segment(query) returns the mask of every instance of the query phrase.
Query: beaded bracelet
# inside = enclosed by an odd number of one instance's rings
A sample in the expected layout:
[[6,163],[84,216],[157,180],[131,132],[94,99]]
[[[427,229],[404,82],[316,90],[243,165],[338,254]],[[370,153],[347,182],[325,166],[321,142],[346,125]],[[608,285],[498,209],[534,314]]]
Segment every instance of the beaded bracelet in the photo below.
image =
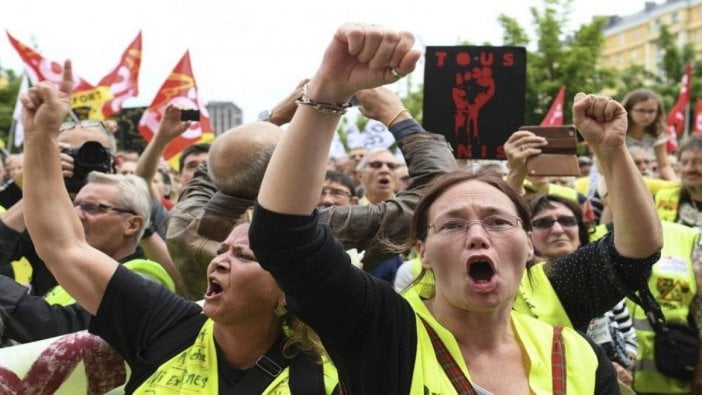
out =
[[294,102],[298,105],[304,105],[309,106],[318,111],[325,114],[339,115],[340,116],[345,114],[348,108],[349,108],[353,105],[349,102],[345,103],[334,103],[320,102],[310,99],[307,92],[308,90],[308,84],[303,85],[303,92],[301,97]]

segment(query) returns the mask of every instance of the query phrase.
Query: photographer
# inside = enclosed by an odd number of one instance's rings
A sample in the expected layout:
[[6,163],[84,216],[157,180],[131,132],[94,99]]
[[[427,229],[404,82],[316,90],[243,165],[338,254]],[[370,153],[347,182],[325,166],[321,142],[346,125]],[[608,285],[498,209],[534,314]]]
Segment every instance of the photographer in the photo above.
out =
[[[114,173],[122,158],[114,154],[117,148],[114,136],[110,134],[100,120],[89,120],[74,122],[67,122],[61,125],[58,141],[61,148],[61,167],[67,188],[72,197],[85,185],[88,172],[95,171],[105,173]],[[15,278],[12,262],[21,259],[26,259],[32,267],[32,274],[30,284],[30,291],[32,295],[42,296],[58,284],[42,260],[38,257],[31,239],[24,224],[24,204],[20,198],[0,219],[0,274],[11,278]],[[167,254],[158,254],[151,252],[159,249],[150,246],[159,242],[160,237],[152,237],[148,228],[141,245],[146,249],[146,256],[162,264],[177,285],[181,280]],[[164,210],[160,204],[152,206],[151,223],[159,216],[154,208]],[[160,239],[161,250],[165,251],[165,243]],[[102,229],[94,229],[90,232],[101,233]],[[165,214],[161,214],[160,222],[165,221]],[[54,198],[47,195],[47,199]]]
[[[62,152],[60,154],[61,166],[67,187],[71,193],[77,192],[84,184],[87,173],[93,170],[112,173],[115,165],[119,164],[120,158],[112,155],[116,150],[116,144],[114,136],[107,131],[100,120],[86,120],[78,122],[70,122],[62,124],[59,140]],[[55,286],[57,282],[37,255],[33,244],[24,224],[23,202],[20,198],[0,219],[0,274],[15,278],[11,262],[24,257],[32,267],[32,275],[30,285],[32,295],[43,295]],[[76,156],[82,159],[76,162]]]

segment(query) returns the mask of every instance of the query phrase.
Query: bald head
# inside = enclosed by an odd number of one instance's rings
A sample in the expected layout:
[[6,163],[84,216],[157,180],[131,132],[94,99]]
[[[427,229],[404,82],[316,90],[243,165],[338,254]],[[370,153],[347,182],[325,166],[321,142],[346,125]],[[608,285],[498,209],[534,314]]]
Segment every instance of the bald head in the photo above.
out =
[[280,127],[268,122],[255,122],[236,127],[227,131],[216,138],[212,144],[209,152],[208,161],[209,176],[220,191],[232,196],[252,200],[256,198],[263,177],[267,166],[276,145],[282,136],[283,131]]

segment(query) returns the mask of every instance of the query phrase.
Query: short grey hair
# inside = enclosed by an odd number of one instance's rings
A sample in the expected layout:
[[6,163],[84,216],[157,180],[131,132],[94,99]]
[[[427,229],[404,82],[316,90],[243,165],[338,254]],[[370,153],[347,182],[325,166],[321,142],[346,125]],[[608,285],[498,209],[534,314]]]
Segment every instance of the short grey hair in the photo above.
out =
[[122,208],[133,211],[144,219],[143,225],[137,235],[137,244],[143,235],[145,228],[148,227],[150,220],[152,201],[147,184],[141,177],[134,175],[110,174],[93,171],[87,175],[87,182],[96,184],[111,185],[117,186],[119,193],[115,200]]

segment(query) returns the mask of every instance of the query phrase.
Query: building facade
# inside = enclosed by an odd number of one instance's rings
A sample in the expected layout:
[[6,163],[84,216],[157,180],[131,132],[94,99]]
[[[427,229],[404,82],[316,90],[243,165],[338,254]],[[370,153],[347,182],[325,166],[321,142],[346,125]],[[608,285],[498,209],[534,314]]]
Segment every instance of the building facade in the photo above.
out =
[[702,52],[702,0],[667,0],[661,3],[646,2],[643,10],[633,15],[611,17],[603,32],[605,39],[602,57],[602,66],[618,69],[624,69],[637,65],[642,66],[648,71],[658,75],[663,52],[658,45],[661,25],[666,25],[670,33],[678,39],[677,43],[679,47],[689,43],[693,44],[698,53]]
[[216,101],[212,102],[207,102],[206,107],[210,116],[210,120],[216,136],[230,129],[243,123],[243,110],[231,102],[223,102]]

